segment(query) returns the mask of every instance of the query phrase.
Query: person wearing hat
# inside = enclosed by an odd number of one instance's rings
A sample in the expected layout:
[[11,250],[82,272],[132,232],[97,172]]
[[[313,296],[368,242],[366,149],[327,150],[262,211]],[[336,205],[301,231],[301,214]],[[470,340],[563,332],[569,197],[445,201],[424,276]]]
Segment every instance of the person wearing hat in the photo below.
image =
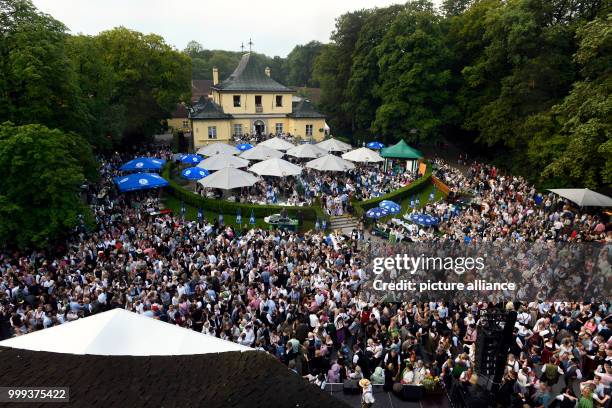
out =
[[361,408],[368,408],[372,407],[375,401],[372,391],[372,387],[371,383],[368,379],[364,378],[359,381],[359,385],[362,389]]

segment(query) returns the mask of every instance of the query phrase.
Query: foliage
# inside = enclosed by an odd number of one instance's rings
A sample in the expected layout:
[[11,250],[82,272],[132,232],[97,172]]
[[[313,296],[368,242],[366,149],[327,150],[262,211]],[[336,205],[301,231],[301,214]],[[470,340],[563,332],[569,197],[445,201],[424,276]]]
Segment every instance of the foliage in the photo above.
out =
[[287,75],[286,80],[288,85],[308,87],[317,87],[318,85],[317,81],[312,77],[314,62],[323,49],[323,44],[317,41],[312,41],[304,45],[297,45],[288,55],[284,63],[285,70]]
[[336,29],[316,60],[313,75],[321,85],[321,110],[328,115],[333,133],[350,134],[354,143],[376,138],[391,143],[403,138],[419,143],[432,143],[443,138],[455,143],[466,143],[469,150],[475,147],[494,161],[542,186],[606,187],[611,183],[610,100],[610,20],[605,2],[577,0],[566,1],[556,0],[445,0],[438,12],[428,0],[412,0],[404,5],[349,12],[337,18]]
[[431,3],[426,0],[407,4],[405,10],[397,16],[376,49],[381,73],[381,85],[375,90],[382,103],[376,111],[376,118],[372,125],[374,129],[391,140],[397,140],[405,137],[412,142],[422,139],[436,140],[440,136],[439,132],[444,123],[449,122],[450,109],[445,109],[449,97],[447,87],[451,79],[449,64],[451,55],[445,44],[438,18]]
[[41,13],[28,1],[17,0],[13,1],[0,0],[0,122],[9,121],[19,124],[29,123],[34,120],[50,127],[76,131],[82,130],[81,119],[84,107],[80,99],[75,72],[67,53],[66,40],[68,36],[64,25],[51,17]]
[[0,171],[4,175],[0,179],[0,243],[22,247],[34,246],[39,247],[48,246],[50,242],[72,230],[90,217],[89,209],[80,196],[80,188],[87,176],[95,175],[96,168],[93,155],[86,142],[77,135],[35,124],[16,126],[8,121],[0,126]]

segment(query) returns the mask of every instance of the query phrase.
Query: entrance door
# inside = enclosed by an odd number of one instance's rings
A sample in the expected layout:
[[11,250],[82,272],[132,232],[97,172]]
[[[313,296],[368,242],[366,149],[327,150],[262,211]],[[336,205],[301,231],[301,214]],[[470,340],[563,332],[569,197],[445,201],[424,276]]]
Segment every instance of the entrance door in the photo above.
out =
[[263,122],[263,121],[258,120],[254,122],[255,134],[257,135],[261,135],[265,134],[265,125]]

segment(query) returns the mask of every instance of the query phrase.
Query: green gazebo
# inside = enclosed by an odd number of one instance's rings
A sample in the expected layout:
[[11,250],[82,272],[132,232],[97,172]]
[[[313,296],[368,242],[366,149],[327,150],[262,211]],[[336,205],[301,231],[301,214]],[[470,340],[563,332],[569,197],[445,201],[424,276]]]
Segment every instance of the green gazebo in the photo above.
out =
[[417,163],[419,159],[423,158],[423,154],[419,151],[411,147],[402,139],[399,142],[392,146],[382,149],[380,154],[383,158],[388,159],[402,159],[407,161],[406,166],[407,170],[416,171],[417,169]]

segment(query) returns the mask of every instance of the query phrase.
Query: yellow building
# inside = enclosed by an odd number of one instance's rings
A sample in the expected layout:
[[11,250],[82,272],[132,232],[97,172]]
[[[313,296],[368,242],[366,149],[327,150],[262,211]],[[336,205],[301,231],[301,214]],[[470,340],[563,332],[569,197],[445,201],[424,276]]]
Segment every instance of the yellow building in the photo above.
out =
[[219,82],[217,68],[213,69],[212,99],[201,98],[193,107],[189,115],[193,131],[193,144],[195,149],[212,142],[230,140],[234,137],[240,138],[246,135],[292,135],[303,139],[319,141],[325,137],[325,116],[316,111],[307,99],[294,100],[295,91],[272,79],[270,69],[260,67],[250,53],[246,53],[235,70],[226,80]]

